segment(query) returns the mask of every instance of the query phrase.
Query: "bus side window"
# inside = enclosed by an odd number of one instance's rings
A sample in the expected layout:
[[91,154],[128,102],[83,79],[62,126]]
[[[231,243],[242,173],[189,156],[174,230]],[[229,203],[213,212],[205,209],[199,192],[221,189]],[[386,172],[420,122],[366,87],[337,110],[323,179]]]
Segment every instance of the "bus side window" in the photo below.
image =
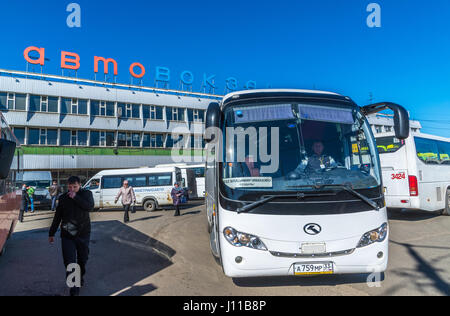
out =
[[417,155],[420,160],[427,164],[439,164],[439,160],[438,147],[437,141],[434,140],[415,137],[415,140]]
[[441,164],[450,165],[450,142],[448,142],[438,141],[439,159],[439,160]]

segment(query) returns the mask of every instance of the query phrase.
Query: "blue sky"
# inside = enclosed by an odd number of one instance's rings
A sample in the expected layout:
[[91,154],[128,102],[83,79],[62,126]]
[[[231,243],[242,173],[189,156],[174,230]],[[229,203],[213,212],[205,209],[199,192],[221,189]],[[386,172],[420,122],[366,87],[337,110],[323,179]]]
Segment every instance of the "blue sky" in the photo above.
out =
[[[44,69],[45,73],[60,74],[60,50],[78,53],[82,59],[78,77],[94,79],[93,58],[98,56],[115,58],[119,65],[118,82],[130,82],[128,68],[132,62],[141,62],[147,71],[143,85],[153,86],[156,66],[168,67],[171,72],[171,88],[178,88],[179,76],[185,69],[195,74],[193,89],[200,91],[203,74],[216,75],[217,93],[223,94],[227,77],[237,77],[240,89],[249,80],[255,80],[258,88],[312,88],[335,91],[350,96],[360,105],[368,104],[370,92],[374,101],[390,101],[402,104],[410,110],[412,118],[423,120],[424,132],[450,137],[450,2],[446,0],[421,1],[417,0],[379,0],[367,1],[357,0],[237,1],[124,1],[86,0],[58,1],[41,0],[37,1],[4,1],[0,3],[2,39],[0,54],[0,69],[25,70],[23,51],[28,46],[45,47],[49,60]],[[368,28],[366,22],[367,16],[366,7],[371,1],[381,4],[382,28]],[[66,7],[71,1],[81,5],[81,28],[68,28]]]

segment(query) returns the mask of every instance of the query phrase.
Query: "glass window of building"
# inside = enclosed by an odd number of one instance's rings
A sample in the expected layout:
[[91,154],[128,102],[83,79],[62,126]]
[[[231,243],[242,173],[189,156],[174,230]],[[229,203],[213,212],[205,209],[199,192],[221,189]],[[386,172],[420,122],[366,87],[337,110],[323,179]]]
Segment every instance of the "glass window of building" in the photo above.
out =
[[26,106],[27,96],[26,94],[15,94],[15,110],[25,111],[26,110]]
[[151,136],[150,134],[145,133],[144,135],[143,133],[142,146],[145,148],[149,148],[151,144],[150,142]]
[[139,133],[133,133],[132,136],[132,147],[140,147],[141,145],[141,134]]
[[159,120],[163,120],[163,107],[159,106],[155,106],[151,105],[152,106],[144,105],[143,108],[143,117],[144,119]]
[[87,142],[88,132],[86,131],[78,131],[78,146],[87,146]]
[[48,97],[48,112],[53,113],[58,113],[58,104],[59,98],[57,97]]
[[87,113],[88,100],[78,99],[78,114],[82,115],[86,115]]
[[25,128],[14,127],[13,131],[16,137],[20,143],[21,145],[25,144]]
[[47,112],[48,108],[48,98],[45,96],[41,96],[40,99],[40,111],[43,112]]
[[91,100],[90,105],[91,103],[91,115],[94,116],[99,116],[100,114],[99,108],[100,102],[100,101],[95,100]]
[[69,130],[61,130],[60,133],[60,145],[63,146],[70,146],[71,144],[71,136],[72,132]]
[[107,147],[111,147],[115,146],[115,133],[113,132],[106,132],[106,145]]
[[115,116],[115,107],[114,102],[106,102],[106,116],[112,117]]
[[72,112],[72,99],[68,98],[62,98],[61,101],[61,113],[64,114],[71,114]]
[[128,117],[126,115],[126,104],[122,103],[118,103],[117,107],[118,109],[118,117],[120,118],[124,118]]
[[47,145],[55,146],[57,145],[58,135],[58,131],[55,129],[48,129],[47,132]]
[[139,119],[140,117],[140,105],[136,104],[133,104],[132,107],[132,117],[135,118]]
[[120,132],[118,134],[118,146],[122,147],[126,147],[127,145],[127,137],[126,133]]
[[8,109],[7,102],[7,93],[5,92],[0,92],[0,110],[4,110]]
[[71,131],[71,144],[69,145],[73,146],[77,146],[78,142],[78,132],[76,131]]
[[34,112],[42,111],[41,110],[41,96],[35,95],[30,95],[30,102],[29,111]]
[[90,146],[94,146],[96,147],[100,145],[100,133],[97,131],[91,131],[90,134]]
[[74,114],[78,114],[78,99],[71,99],[71,113]]
[[28,129],[28,144],[31,145],[39,145],[40,129],[39,129],[32,128]]
[[8,109],[13,110],[15,109],[15,94],[13,93],[8,93],[7,96],[7,105]]
[[46,129],[40,129],[40,139],[39,144],[41,145],[45,145],[46,143],[47,137],[47,133]]

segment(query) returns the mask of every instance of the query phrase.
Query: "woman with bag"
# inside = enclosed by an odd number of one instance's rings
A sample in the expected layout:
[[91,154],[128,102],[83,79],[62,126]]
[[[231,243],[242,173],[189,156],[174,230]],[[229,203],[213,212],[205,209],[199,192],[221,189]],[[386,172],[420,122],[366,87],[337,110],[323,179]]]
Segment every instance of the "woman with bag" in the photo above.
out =
[[174,216],[180,216],[180,207],[182,196],[184,195],[184,191],[181,187],[180,189],[179,182],[175,183],[174,187],[171,192],[171,196],[173,201],[173,205],[174,205],[176,211]]
[[115,205],[121,196],[122,198],[122,203],[124,210],[124,223],[128,223],[129,221],[129,215],[130,209],[134,214],[134,206],[132,210],[131,205],[136,203],[136,199],[134,190],[129,184],[128,180],[123,181],[123,185],[120,189],[115,199]]

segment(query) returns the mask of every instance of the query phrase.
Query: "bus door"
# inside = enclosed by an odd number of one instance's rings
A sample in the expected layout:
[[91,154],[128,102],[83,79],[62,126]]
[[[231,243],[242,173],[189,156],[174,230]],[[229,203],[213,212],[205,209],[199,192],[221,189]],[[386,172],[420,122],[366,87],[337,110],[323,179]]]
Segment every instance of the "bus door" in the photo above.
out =
[[94,178],[89,181],[88,184],[85,185],[84,189],[91,191],[93,195],[94,203],[95,204],[94,208],[102,208],[101,201],[101,195],[100,182],[100,178]]
[[[405,143],[405,140],[400,140],[393,136],[377,138],[377,145],[380,156],[380,159],[382,170],[383,183],[385,188],[385,196],[390,197],[409,196],[409,180],[407,155]],[[403,206],[401,205],[387,205],[390,206]]]
[[102,177],[101,186],[101,193],[100,202],[103,208],[115,208],[122,205],[118,204],[113,203],[122,185],[123,179],[122,181],[122,176],[119,175],[115,176],[106,176]]
[[195,171],[192,169],[186,169],[187,189],[189,193],[189,197],[190,199],[194,199],[198,197],[197,186]]

